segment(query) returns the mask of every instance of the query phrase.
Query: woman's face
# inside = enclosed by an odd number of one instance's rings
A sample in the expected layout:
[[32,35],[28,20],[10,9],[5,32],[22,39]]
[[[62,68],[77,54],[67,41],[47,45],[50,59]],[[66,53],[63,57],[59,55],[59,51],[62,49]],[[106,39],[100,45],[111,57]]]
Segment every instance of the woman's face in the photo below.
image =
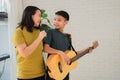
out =
[[36,10],[36,12],[33,16],[32,14],[32,18],[34,23],[35,28],[37,26],[39,26],[41,19],[41,14],[40,10]]

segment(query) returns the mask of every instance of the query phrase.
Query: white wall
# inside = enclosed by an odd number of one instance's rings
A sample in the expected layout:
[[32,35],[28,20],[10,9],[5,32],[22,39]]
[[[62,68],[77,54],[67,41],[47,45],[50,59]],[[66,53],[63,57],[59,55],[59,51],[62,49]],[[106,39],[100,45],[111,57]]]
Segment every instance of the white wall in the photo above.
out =
[[24,7],[26,7],[28,5],[34,5],[46,10],[49,15],[49,18],[52,20],[55,12],[59,10],[65,10],[69,12],[70,16],[70,21],[65,30],[72,33],[73,40],[73,44],[77,50],[80,49],[84,48],[90,45],[92,45],[92,43],[94,40],[98,40],[100,45],[99,46],[92,54],[88,55],[85,56],[80,59],[79,58],[79,63],[76,69],[74,69],[71,73],[71,79],[69,80],[119,80],[120,78],[120,54],[119,55],[120,51],[120,23],[120,0],[75,0],[77,1],[69,0],[54,0],[50,1],[42,0],[23,0],[24,2]]

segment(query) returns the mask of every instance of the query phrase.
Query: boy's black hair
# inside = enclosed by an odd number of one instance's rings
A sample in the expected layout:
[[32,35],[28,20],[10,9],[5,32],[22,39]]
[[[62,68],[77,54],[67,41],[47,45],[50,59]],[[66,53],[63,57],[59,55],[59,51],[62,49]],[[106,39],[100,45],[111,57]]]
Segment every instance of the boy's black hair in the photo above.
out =
[[24,10],[22,17],[22,19],[18,27],[21,27],[22,30],[25,26],[27,29],[27,31],[32,32],[32,28],[33,29],[32,27],[34,26],[33,18],[32,20],[32,15],[34,15],[38,9],[39,10],[40,10],[41,13],[41,10],[37,7],[33,6],[27,6]]
[[69,15],[66,11],[60,10],[62,11],[58,11],[54,14],[56,15],[59,15],[63,17],[68,21],[69,21]]

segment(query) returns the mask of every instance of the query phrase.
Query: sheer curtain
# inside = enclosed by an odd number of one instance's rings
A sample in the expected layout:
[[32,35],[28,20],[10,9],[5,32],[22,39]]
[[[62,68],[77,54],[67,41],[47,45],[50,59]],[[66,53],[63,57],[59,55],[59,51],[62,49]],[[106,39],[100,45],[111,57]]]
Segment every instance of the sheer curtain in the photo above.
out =
[[22,14],[23,10],[23,0],[8,0],[8,33],[9,47],[10,61],[10,69],[11,67],[10,72],[10,79],[8,80],[16,80],[16,73],[17,75],[16,70],[16,57],[15,50],[11,41],[12,39],[13,32],[17,26],[21,19]]

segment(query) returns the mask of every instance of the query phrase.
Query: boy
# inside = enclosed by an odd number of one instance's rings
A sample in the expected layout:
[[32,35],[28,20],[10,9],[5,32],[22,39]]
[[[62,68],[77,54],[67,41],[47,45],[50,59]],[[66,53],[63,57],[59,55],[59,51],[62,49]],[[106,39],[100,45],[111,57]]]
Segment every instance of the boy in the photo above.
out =
[[[52,29],[47,32],[47,36],[44,40],[44,44],[45,42],[44,47],[44,51],[50,54],[48,56],[52,54],[53,55],[57,54],[61,56],[61,58],[67,63],[65,64],[69,64],[70,62],[70,60],[68,56],[64,53],[66,50],[70,50],[71,48],[70,41],[69,43],[70,35],[68,38],[68,33],[67,35],[64,31],[64,29],[69,20],[69,14],[65,11],[59,11],[55,13],[55,16],[53,24],[54,24],[55,28],[56,29]],[[64,80],[69,80],[69,74],[63,79]],[[47,80],[55,80],[51,78],[50,78],[48,74],[47,76]],[[76,53],[80,53],[84,50],[79,50],[81,51],[77,51]]]

